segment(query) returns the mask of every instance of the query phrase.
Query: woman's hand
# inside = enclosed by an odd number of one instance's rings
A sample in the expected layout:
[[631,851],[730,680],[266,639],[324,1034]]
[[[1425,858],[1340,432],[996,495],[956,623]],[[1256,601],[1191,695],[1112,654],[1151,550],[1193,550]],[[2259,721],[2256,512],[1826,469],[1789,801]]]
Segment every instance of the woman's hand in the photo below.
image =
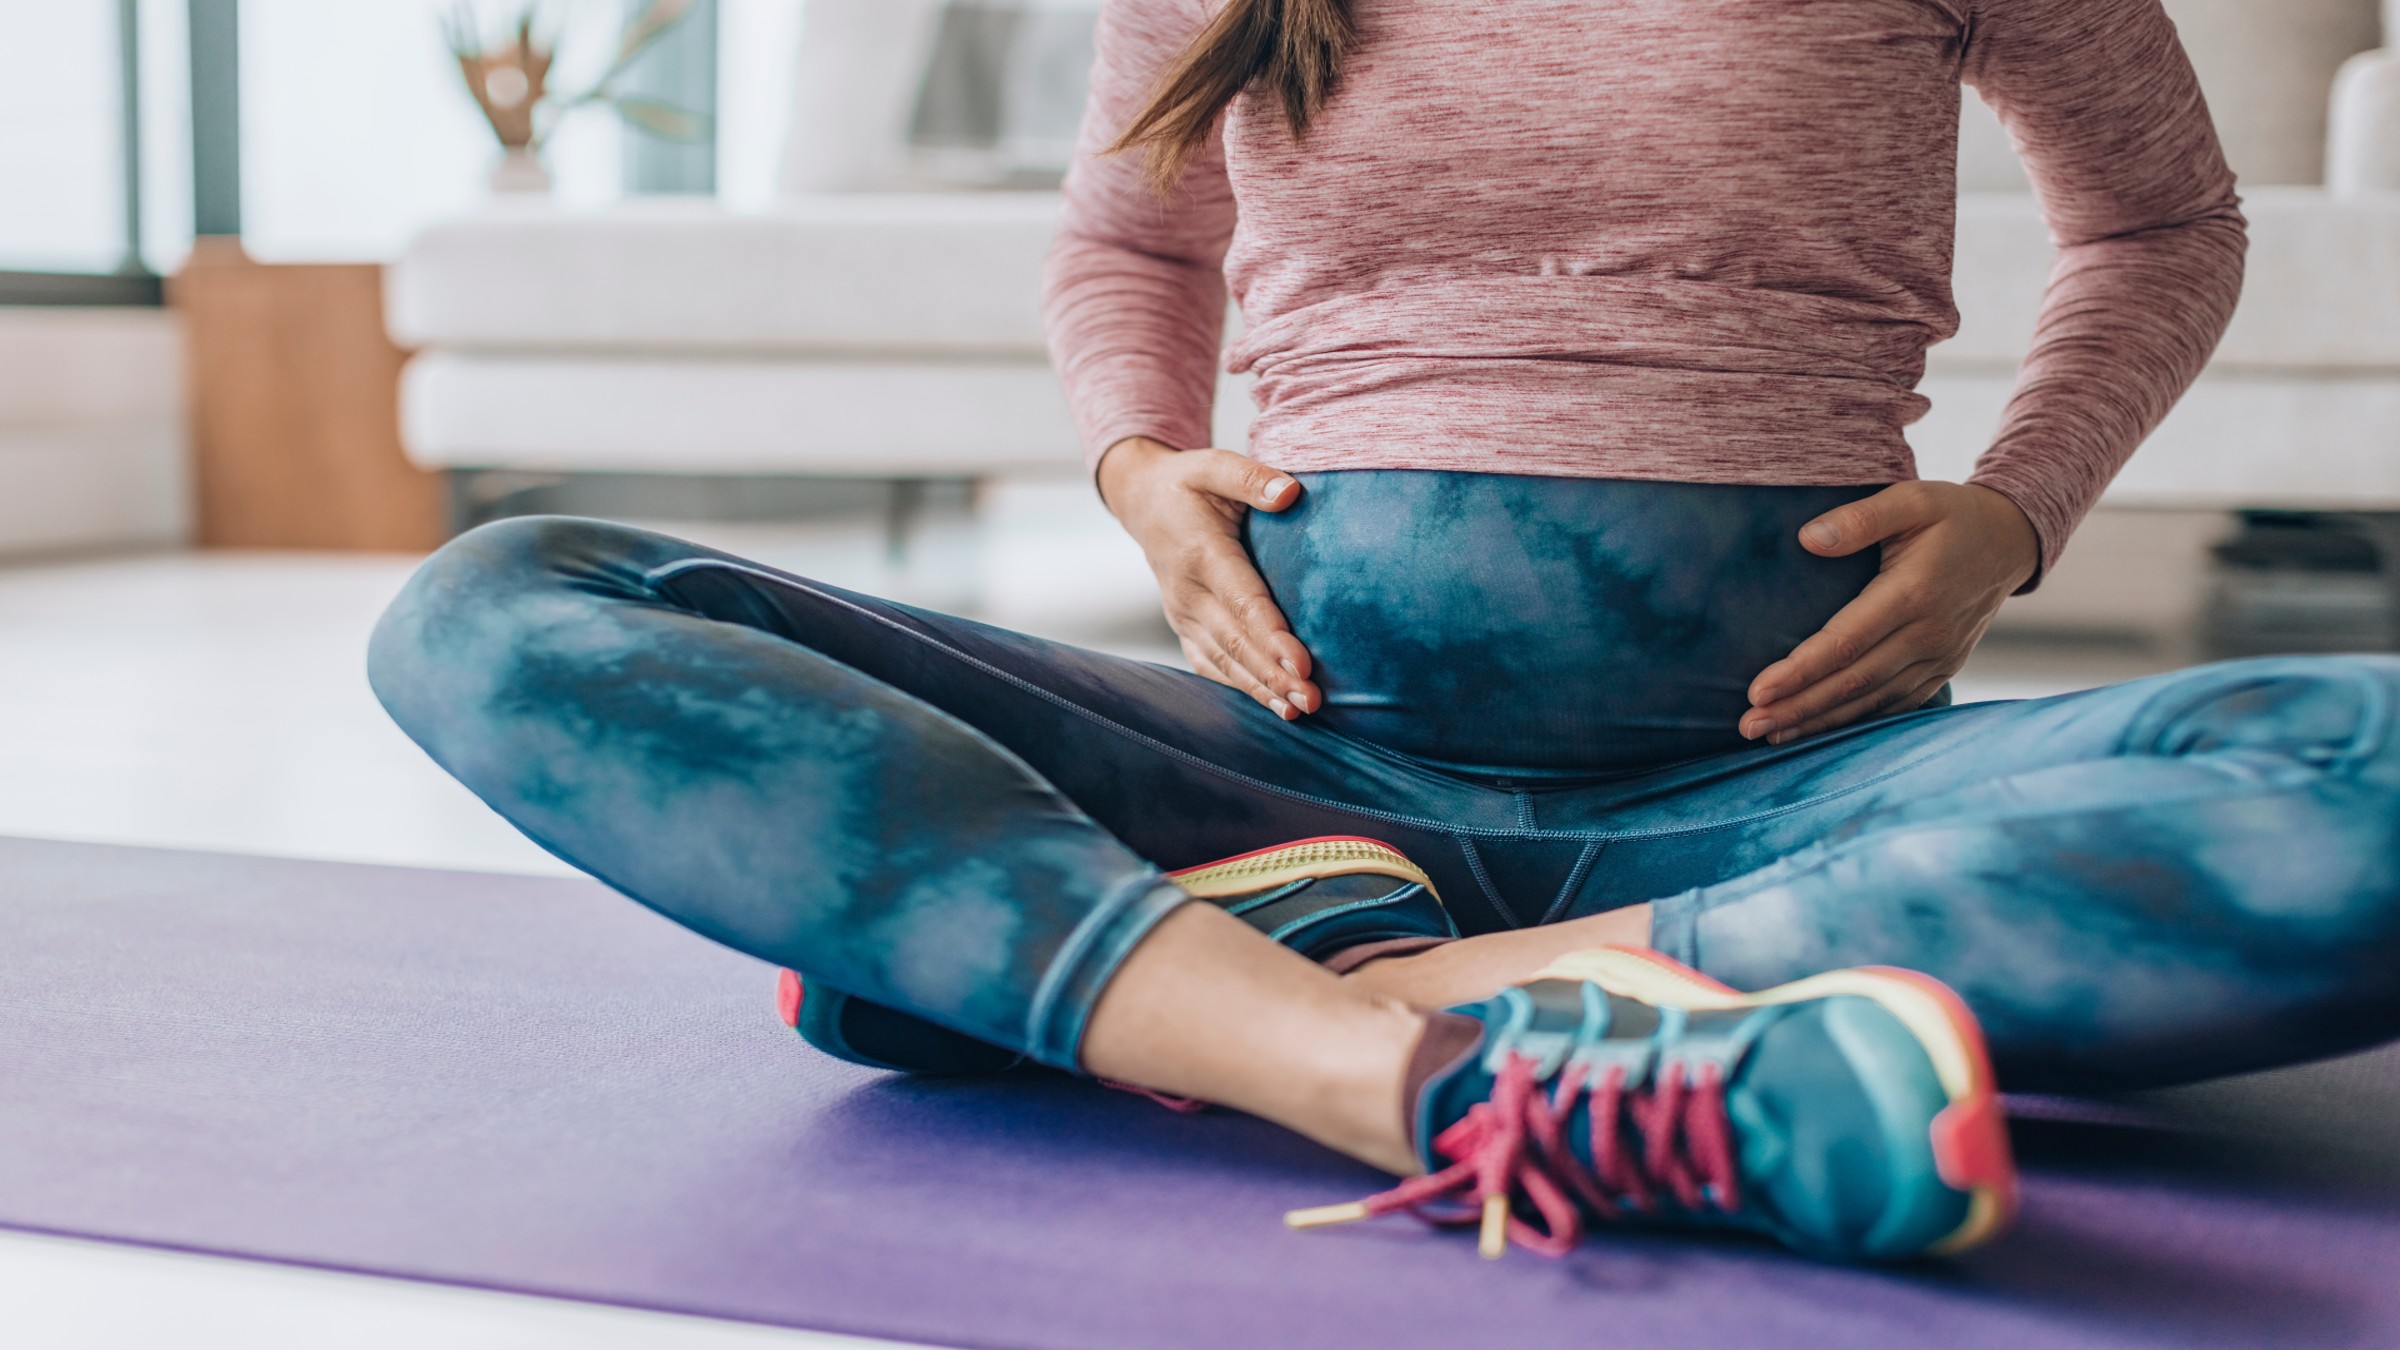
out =
[[1298,500],[1301,490],[1294,478],[1223,449],[1179,450],[1138,436],[1112,444],[1098,464],[1097,481],[1104,502],[1142,548],[1158,582],[1167,619],[1197,673],[1247,693],[1288,721],[1320,707],[1322,693],[1310,682],[1310,656],[1293,634],[1241,543],[1241,525],[1248,510],[1282,511]]
[[2038,536],[2023,512],[2003,494],[1980,486],[1918,480],[1900,484],[1836,509],[1801,527],[1800,540],[1812,553],[1835,558],[1881,543],[1881,571],[1859,595],[1786,658],[1762,671],[1748,691],[1753,707],[1739,722],[1741,735],[1778,744],[1879,714],[1917,708],[1961,668],[2004,599],[2032,576],[2041,559]]

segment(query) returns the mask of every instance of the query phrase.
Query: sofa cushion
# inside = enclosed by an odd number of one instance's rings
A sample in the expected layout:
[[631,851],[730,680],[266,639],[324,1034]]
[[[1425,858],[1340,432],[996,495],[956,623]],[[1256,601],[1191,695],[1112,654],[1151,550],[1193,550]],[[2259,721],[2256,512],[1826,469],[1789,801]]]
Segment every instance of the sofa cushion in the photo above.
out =
[[794,101],[781,157],[779,187],[787,194],[887,189],[906,174],[908,130],[942,9],[941,0],[808,0],[792,86]]
[[830,194],[790,199],[768,214],[736,215],[706,200],[636,199],[601,213],[572,213],[541,205],[513,205],[427,230],[388,274],[388,323],[403,346],[805,353],[874,351],[917,354],[1041,356],[1040,272],[1057,216],[1057,197],[1047,193],[955,194]]
[[1057,181],[1066,168],[1084,98],[1099,0],[809,0],[793,85],[795,98],[781,165],[781,188],[788,193],[895,190]]
[[[2318,183],[2324,176],[2328,91],[2346,57],[2377,45],[2379,29],[2376,0],[2165,0],[2205,92],[2228,161],[2246,186]],[[2023,190],[2028,183],[2007,136],[1991,111],[1969,90],[1964,100],[1960,145],[1960,187],[1967,191]]]
[[[709,203],[649,200],[586,216],[541,208],[506,210],[432,228],[390,272],[389,323],[403,345],[604,351],[861,352],[1038,357],[1045,351],[1039,309],[1040,269],[1056,219],[1057,198],[1040,192],[984,194],[829,194],[789,200],[770,215],[733,215]],[[2261,188],[2246,195],[2253,239],[2244,299],[2216,360],[2220,366],[2343,370],[2400,366],[2400,311],[2387,298],[2400,290],[2400,196],[2334,200],[2315,188]],[[2022,193],[1971,193],[1961,197],[1955,287],[1963,321],[1958,336],[1931,351],[1933,370],[2013,364],[2024,355],[2054,254],[2034,200]]]
[[[2400,369],[2400,309],[2389,298],[2400,293],[2400,196],[2335,200],[2318,188],[2269,187],[2246,191],[2244,209],[2251,223],[2251,245],[2243,298],[2214,362],[2216,369],[2343,371]],[[1962,318],[1959,334],[1928,354],[1933,372],[2012,366],[2023,358],[2055,254],[2034,200],[2027,194],[1975,193],[1961,197],[1953,284]]]
[[679,358],[439,351],[415,357],[403,374],[402,435],[411,459],[428,468],[464,467],[676,473],[792,473],[881,477],[970,476],[1006,470],[1080,465],[1080,449],[1058,383],[1047,366],[1036,362],[807,361],[773,358]]
[[[2393,429],[2400,426],[2400,372],[2369,374],[2258,373],[2213,368],[2193,387],[2126,465],[2101,499],[2108,506],[2186,509],[2274,508],[2400,510],[2400,459]],[[1933,409],[1907,432],[1922,477],[1962,480],[1990,442],[2014,385],[2009,372],[1935,373],[1919,385]]]
[[2381,28],[2377,0],[2165,0],[2199,76],[2229,161],[2246,186],[2322,183],[2329,93],[2337,70],[2350,55],[2378,46]]
[[1015,185],[1057,187],[1072,162],[1087,94],[1098,11],[1097,0],[953,0],[943,11],[912,111],[908,139],[915,171],[943,182],[969,186]]

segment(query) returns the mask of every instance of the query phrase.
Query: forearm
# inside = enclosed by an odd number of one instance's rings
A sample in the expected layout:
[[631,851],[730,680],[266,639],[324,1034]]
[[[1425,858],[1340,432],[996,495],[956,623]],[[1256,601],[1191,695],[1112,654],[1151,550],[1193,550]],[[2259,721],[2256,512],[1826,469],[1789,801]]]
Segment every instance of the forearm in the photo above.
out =
[[1208,445],[1226,294],[1216,266],[1142,253],[1124,244],[1063,229],[1051,255],[1044,288],[1049,350],[1063,384],[1089,468],[1116,442],[1132,436],[1150,437],[1181,448]]
[[2227,325],[2240,291],[2246,239],[2237,199],[2199,85],[2160,0],[1969,0],[1972,13],[1961,73],[2001,115],[2029,171],[2059,252],[2031,346],[1996,439],[1970,480],[2008,496],[2035,526],[2045,572],[2118,469],[2197,377]]
[[2220,206],[2175,224],[2071,244],[2060,250],[2034,337],[1997,436],[1969,481],[2003,492],[2023,510],[2041,539],[2042,570],[2054,564],[2066,540],[2128,458],[2198,377],[2227,326],[2241,291],[2246,241],[2245,224],[2229,192]]
[[1096,59],[1076,163],[1067,179],[1060,228],[1045,272],[1044,307],[1051,354],[1064,385],[1089,467],[1116,441],[1140,434],[1185,448],[1207,445],[1226,300],[1222,261],[1237,211],[1218,146],[1196,156],[1171,194],[1162,198],[1148,184],[1140,151],[1111,152],[1117,138],[1143,108],[1158,71],[1205,23],[1207,9],[1191,0],[1116,0],[1104,9],[1095,35]]

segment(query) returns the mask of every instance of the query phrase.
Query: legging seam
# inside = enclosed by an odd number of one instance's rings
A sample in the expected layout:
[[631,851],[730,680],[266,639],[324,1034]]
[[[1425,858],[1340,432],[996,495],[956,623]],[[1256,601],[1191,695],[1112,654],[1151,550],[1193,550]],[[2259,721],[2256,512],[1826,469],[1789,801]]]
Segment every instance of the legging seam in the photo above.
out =
[[792,587],[849,610],[1126,739],[1214,777],[1283,799],[1408,827],[1461,837],[1606,841],[1667,838],[1712,832],[1810,808],[1870,788],[1917,766],[1932,753],[1925,752],[1843,788],[1771,808],[1701,824],[1630,831],[1545,831],[1459,824],[1418,817],[1322,797],[1273,784],[1224,767],[1114,721],[1067,698],[899,622],[804,581],[760,568],[712,558],[681,559],[644,573],[645,583],[654,587],[680,572],[707,569],[725,570]]
[[1579,891],[1595,860],[1604,848],[1603,841],[1593,840],[1587,842],[1550,905],[1536,924],[1548,924],[1556,921],[1563,914]]
[[1499,889],[1492,881],[1471,838],[1461,834],[1455,839],[1471,872],[1487,900],[1512,929],[1526,927],[1500,894]]

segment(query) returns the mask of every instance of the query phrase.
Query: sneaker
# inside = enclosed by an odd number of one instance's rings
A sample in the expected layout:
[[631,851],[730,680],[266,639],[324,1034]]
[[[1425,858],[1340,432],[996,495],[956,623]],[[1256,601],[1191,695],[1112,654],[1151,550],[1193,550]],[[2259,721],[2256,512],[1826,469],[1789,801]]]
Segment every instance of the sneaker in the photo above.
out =
[[1454,1009],[1462,1051],[1433,1069],[1414,1095],[1413,1130],[1427,1173],[1362,1202],[1292,1212],[1286,1224],[1303,1229],[1405,1210],[1436,1223],[1480,1225],[1482,1255],[1497,1259],[1511,1242],[1554,1257],[1574,1247],[1587,1223],[1755,1231],[1810,1255],[1850,1261],[1962,1252],[1998,1234],[2013,1213],[2015,1185],[2006,1132],[1979,1026],[1952,990],[1919,973],[1875,966],[1829,972],[1754,994],[1740,993],[1650,950],[1609,948],[1571,954],[1492,999]]
[[847,994],[820,981],[810,980],[787,968],[779,973],[777,1005],[781,1019],[811,1046],[851,1063],[878,1069],[942,1075],[990,1074],[1008,1071],[1025,1062],[1024,1056],[931,1022]]
[[[1212,902],[1284,946],[1339,971],[1368,959],[1436,945],[1459,936],[1428,877],[1395,848],[1365,838],[1331,836],[1302,840],[1167,874],[1197,898]],[[1023,1056],[784,970],[779,976],[778,1005],[782,1019],[813,1047],[850,1062],[886,1070],[939,1075],[985,1074],[1006,1071],[1024,1062]]]
[[1313,961],[1339,969],[1355,968],[1364,958],[1426,948],[1460,936],[1429,878],[1401,852],[1376,840],[1329,835],[1290,843],[1170,873],[1167,877],[1196,897],[1212,902],[1280,944]]

